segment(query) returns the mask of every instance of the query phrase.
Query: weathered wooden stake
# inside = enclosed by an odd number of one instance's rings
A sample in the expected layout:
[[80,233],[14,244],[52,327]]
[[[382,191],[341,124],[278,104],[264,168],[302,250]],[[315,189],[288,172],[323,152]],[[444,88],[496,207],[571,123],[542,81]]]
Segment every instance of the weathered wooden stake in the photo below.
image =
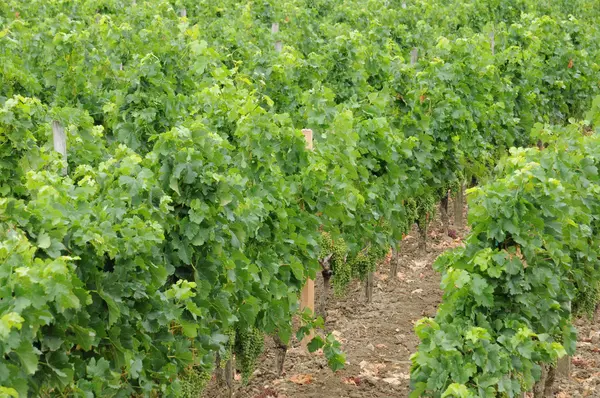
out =
[[367,303],[371,303],[372,302],[374,283],[374,272],[369,272],[367,277],[366,284],[366,295]]
[[571,357],[567,355],[557,360],[557,372],[564,377],[568,378],[570,377],[571,361]]
[[233,397],[234,384],[235,376],[235,369],[233,357],[226,362],[225,369],[225,380],[227,385],[228,393],[229,398]]
[[[302,312],[305,308],[309,308],[314,315],[315,307],[315,300],[314,279],[308,279],[302,290],[301,295],[301,303],[300,307]],[[313,131],[310,129],[303,129],[302,132],[304,135],[306,142],[306,146],[308,150],[313,150]],[[314,336],[314,332],[311,331],[310,335],[304,338],[301,343],[302,347],[306,349],[308,344]]]
[[216,364],[215,375],[217,384],[221,387],[226,387],[228,391],[228,396],[232,398],[233,392],[233,385],[235,378],[235,371],[234,360],[233,356],[226,362],[224,368],[222,365],[222,361],[219,354],[217,352],[216,359]]
[[288,347],[279,337],[276,333],[273,337],[277,350],[276,355],[275,370],[278,377],[282,376],[284,368],[285,359]]
[[187,17],[187,12],[186,8],[184,8],[180,10],[180,16],[183,17]]
[[457,230],[463,228],[463,206],[464,200],[463,195],[464,185],[461,183],[458,188],[457,192],[455,196],[454,205],[454,224]]
[[[276,40],[274,45],[276,52],[281,52],[282,50],[282,42],[278,40]],[[273,35],[277,34],[279,31],[279,25],[278,23],[274,23],[273,22],[271,31]]]
[[[563,377],[568,379],[570,378],[571,368],[571,356],[567,355],[565,355],[565,356],[559,359],[558,360],[557,364],[556,369],[557,374],[563,376]],[[572,303],[570,302],[568,303],[569,311],[571,311],[571,307]]]
[[323,278],[323,290],[319,302],[318,316],[319,314],[325,321],[327,314],[327,304],[331,278],[333,274],[331,267],[331,260],[334,254],[330,254],[323,259],[319,259],[322,271],[321,273]]
[[60,122],[55,120],[52,123],[53,138],[54,150],[59,153],[63,156],[65,162],[65,166],[62,171],[62,175],[66,175],[68,171],[67,166],[67,141],[65,132],[63,127]]
[[491,32],[490,35],[490,41],[491,51],[492,55],[495,55],[495,36],[494,32]]
[[225,378],[224,369],[223,369],[220,355],[217,351],[216,355],[215,364],[215,375],[217,384],[221,387],[225,385],[226,385]]
[[401,243],[402,242],[397,242],[395,247],[392,248],[393,252],[393,257],[391,262],[390,275],[391,279],[394,280],[397,276],[398,268],[400,259]]
[[445,194],[442,198],[440,203],[441,217],[442,222],[443,226],[444,236],[447,236],[449,231],[449,221],[448,210],[449,196],[448,192],[445,192]]

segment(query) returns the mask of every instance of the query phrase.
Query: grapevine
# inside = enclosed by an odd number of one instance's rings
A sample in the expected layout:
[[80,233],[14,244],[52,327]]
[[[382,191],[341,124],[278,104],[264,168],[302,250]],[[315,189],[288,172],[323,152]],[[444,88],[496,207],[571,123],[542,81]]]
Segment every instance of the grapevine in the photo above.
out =
[[319,245],[320,249],[319,258],[324,258],[333,253],[335,245],[335,243],[333,239],[329,233],[325,232],[321,232],[320,238],[319,241]]

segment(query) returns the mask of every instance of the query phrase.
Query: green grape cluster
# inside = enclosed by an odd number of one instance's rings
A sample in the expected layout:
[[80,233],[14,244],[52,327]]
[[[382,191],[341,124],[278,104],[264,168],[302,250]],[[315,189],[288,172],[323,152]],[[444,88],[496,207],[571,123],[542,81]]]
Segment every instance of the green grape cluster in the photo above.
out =
[[363,280],[365,279],[369,272],[374,271],[376,264],[370,260],[372,259],[368,255],[368,250],[363,250],[358,253],[351,262],[352,271],[354,276]]
[[257,360],[263,351],[264,345],[264,333],[255,327],[250,327],[249,329],[237,330],[234,346],[234,351],[236,358],[236,363],[239,367],[241,372],[243,382],[247,383],[254,371],[256,366]]
[[579,288],[576,296],[573,302],[573,313],[577,316],[585,316],[591,319],[594,315],[597,306],[600,302],[600,283],[596,283],[595,285],[586,285]]
[[320,238],[319,240],[320,252],[319,257],[320,259],[324,258],[330,254],[333,250],[334,243],[333,239],[329,233],[325,232],[321,232]]
[[378,262],[385,257],[388,249],[389,251],[389,246],[385,247],[375,246],[369,246],[358,253],[351,262],[351,267],[353,275],[357,278],[364,280],[369,273],[375,271]]
[[330,270],[333,274],[332,281],[335,295],[339,297],[343,295],[346,291],[347,287],[352,279],[352,267],[346,260],[348,251],[348,247],[344,239],[340,238],[334,241],[329,233],[324,232],[321,234],[320,245],[321,248],[320,257],[322,259],[330,255],[332,255],[329,261],[330,266]]
[[200,398],[204,389],[205,389],[212,376],[212,370],[207,370],[200,367],[191,367],[180,376],[182,391],[182,398]]

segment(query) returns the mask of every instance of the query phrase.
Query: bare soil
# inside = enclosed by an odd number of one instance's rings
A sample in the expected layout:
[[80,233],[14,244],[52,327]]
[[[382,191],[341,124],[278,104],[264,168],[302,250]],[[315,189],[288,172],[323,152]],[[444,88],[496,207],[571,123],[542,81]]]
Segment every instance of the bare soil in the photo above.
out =
[[[275,349],[271,338],[265,339],[266,348],[254,377],[247,386],[242,386],[238,380],[233,396],[239,398],[324,398],[409,397],[409,383],[410,355],[415,352],[419,342],[413,331],[414,322],[423,317],[434,315],[441,300],[440,275],[432,270],[432,264],[441,253],[461,244],[465,231],[459,231],[455,240],[443,234],[440,221],[436,219],[430,228],[427,251],[418,250],[419,231],[414,230],[402,242],[397,275],[390,275],[390,258],[380,265],[375,275],[375,284],[372,303],[366,304],[364,283],[354,282],[345,298],[339,299],[330,296],[326,321],[326,330],[335,334],[342,345],[347,357],[346,369],[336,373],[330,372],[323,354],[306,354],[296,343],[288,352],[283,376],[279,379],[275,372]],[[558,379],[556,386],[556,398],[600,397],[600,322],[584,319],[576,322],[579,332],[579,340],[576,354],[571,360],[571,377]],[[206,398],[224,397],[228,394],[212,382],[204,393]],[[317,302],[323,282],[318,279],[315,283]]]

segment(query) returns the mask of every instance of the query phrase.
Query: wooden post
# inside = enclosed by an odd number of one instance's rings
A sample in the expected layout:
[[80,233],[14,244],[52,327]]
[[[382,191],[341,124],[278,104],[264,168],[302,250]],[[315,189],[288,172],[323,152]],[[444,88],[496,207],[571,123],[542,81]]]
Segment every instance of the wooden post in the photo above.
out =
[[285,359],[288,347],[279,337],[276,333],[273,337],[274,342],[276,346],[276,351],[277,349],[276,356],[275,369],[278,377],[281,377],[283,373]]
[[233,385],[235,378],[235,368],[233,354],[232,352],[230,359],[223,364],[219,354],[217,352],[216,357],[216,362],[215,373],[217,385],[220,387],[226,387],[230,398],[233,394]]
[[[302,290],[301,295],[301,303],[300,307],[302,312],[305,308],[309,308],[314,315],[315,307],[315,300],[314,279],[308,279]],[[306,142],[306,148],[309,150],[313,150],[313,131],[310,129],[303,129],[302,132],[304,135]],[[301,343],[302,347],[306,349],[308,344],[314,336],[314,334],[312,331],[311,334],[303,339]]]
[[374,272],[369,272],[367,277],[366,286],[366,295],[367,303],[371,303],[372,302],[374,283]]
[[180,17],[187,17],[187,12],[186,8],[184,8],[180,10]]
[[405,1],[402,3],[402,8],[405,9],[407,8],[407,5]]
[[401,242],[397,242],[395,246],[392,249],[393,254],[390,267],[390,279],[394,281],[396,280],[400,258],[401,244]]
[[233,389],[234,385],[233,385],[235,377],[235,368],[233,360],[233,357],[226,362],[225,369],[225,379],[227,386],[228,392],[228,396],[229,398],[233,397]]
[[558,358],[556,369],[557,373],[564,377],[568,379],[570,378],[571,362],[571,358],[569,355],[565,355],[565,356],[559,359]]
[[[276,40],[274,45],[276,52],[281,52],[282,50],[282,42],[278,40]],[[277,34],[279,31],[279,25],[278,23],[274,23],[273,22],[271,31],[273,35]],[[311,133],[311,140],[312,138],[312,131]],[[311,145],[312,147],[312,143],[311,141]]]
[[53,139],[54,150],[59,153],[63,156],[65,162],[65,166],[62,171],[62,174],[65,175],[67,174],[67,144],[66,135],[63,127],[59,121],[54,120],[52,123]]
[[455,198],[454,205],[454,224],[457,229],[462,229],[463,225],[463,201],[464,203],[463,194],[463,190],[464,188],[462,182],[458,188]]
[[491,51],[492,55],[495,55],[495,36],[494,32],[491,32],[490,35],[490,41]]
[[416,47],[414,47],[411,52],[411,65],[415,65],[417,63],[418,59],[418,48]]
[[[569,355],[565,355],[565,356],[557,360],[556,373],[562,376],[567,379],[571,378],[570,377],[571,369],[571,358]],[[568,302],[569,311],[571,312],[572,307],[572,303]]]
[[440,210],[442,223],[444,234],[444,236],[448,236],[449,228],[449,220],[448,211],[449,195],[447,190],[445,193],[442,197],[440,204]]

